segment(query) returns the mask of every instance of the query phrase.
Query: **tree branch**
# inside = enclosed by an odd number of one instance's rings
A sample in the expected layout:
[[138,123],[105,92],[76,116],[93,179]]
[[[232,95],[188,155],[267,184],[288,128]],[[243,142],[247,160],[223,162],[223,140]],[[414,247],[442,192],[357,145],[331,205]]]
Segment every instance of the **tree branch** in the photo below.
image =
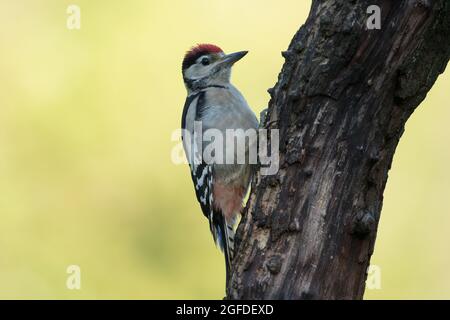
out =
[[[294,37],[287,51],[282,54],[286,60],[275,87],[271,91],[266,127],[280,129],[280,171],[274,176],[256,176],[246,210],[237,232],[236,246],[237,250],[227,294],[230,299],[358,299],[363,297],[367,270],[373,250],[386,182],[395,150],[407,120],[414,110],[425,97],[440,73],[444,71],[450,55],[450,2],[446,0],[383,0],[379,1],[313,0],[309,17]],[[369,15],[366,10],[371,4],[381,7],[381,30],[368,30],[366,24]]]

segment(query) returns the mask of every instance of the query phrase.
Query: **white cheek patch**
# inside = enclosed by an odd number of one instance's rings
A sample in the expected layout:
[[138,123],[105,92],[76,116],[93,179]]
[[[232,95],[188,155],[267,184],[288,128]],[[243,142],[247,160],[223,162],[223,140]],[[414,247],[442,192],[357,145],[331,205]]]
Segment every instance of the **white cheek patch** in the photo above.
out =
[[193,65],[187,69],[184,74],[185,78],[190,79],[198,79],[198,75],[200,72],[197,65]]
[[[212,59],[211,58],[205,55],[197,59],[196,64],[191,65],[184,73],[184,77],[191,80],[195,80],[203,78],[207,76],[211,73],[212,69],[217,65],[217,61],[213,62],[212,61],[209,65],[205,66],[201,64],[202,59],[206,57],[210,59]],[[223,55],[225,54],[221,53],[219,55],[220,57],[225,56]]]
[[192,65],[185,73],[185,77],[191,80],[195,80],[203,78],[207,76],[210,72],[210,66],[207,67],[209,68],[199,65]]

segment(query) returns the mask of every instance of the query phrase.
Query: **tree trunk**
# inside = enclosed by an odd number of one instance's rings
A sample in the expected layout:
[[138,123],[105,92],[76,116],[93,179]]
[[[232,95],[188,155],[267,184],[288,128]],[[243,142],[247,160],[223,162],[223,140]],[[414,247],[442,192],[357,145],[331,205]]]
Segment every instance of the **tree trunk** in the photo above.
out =
[[[294,37],[287,51],[282,54],[286,60],[275,87],[269,91],[271,96],[265,128],[280,129],[280,169],[275,176],[263,176],[258,173],[252,186],[252,191],[237,233],[236,251],[231,278],[226,289],[229,299],[361,299],[364,293],[366,274],[374,246],[385,186],[395,150],[404,129],[405,123],[414,110],[425,97],[440,73],[444,71],[450,55],[450,1],[446,0],[313,0],[309,17]],[[373,13],[367,13],[369,5],[378,5],[381,9],[381,30],[369,30],[366,23]]]

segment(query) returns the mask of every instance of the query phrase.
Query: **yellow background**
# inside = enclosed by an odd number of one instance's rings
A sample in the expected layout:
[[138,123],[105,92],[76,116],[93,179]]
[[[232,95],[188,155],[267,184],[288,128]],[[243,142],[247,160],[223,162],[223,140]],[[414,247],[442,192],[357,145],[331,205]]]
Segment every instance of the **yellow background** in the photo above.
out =
[[[280,51],[285,50],[298,27],[304,22],[309,11],[309,1],[241,0],[100,1],[0,0],[0,298],[222,298],[224,278],[223,258],[212,242],[207,223],[195,199],[187,167],[171,163],[171,134],[179,125],[185,94],[180,72],[183,53],[196,42],[210,42],[220,45],[226,52],[249,50],[249,55],[235,66],[233,81],[242,91],[255,111],[259,112],[268,102],[267,88],[273,86],[283,62]],[[449,125],[450,75],[441,76],[425,101],[411,118],[398,149],[388,183],[375,252],[372,262],[380,267],[382,273],[381,290],[367,290],[365,298],[450,298],[450,172]],[[71,2],[81,7],[81,30],[66,29],[67,7]],[[81,290],[68,290],[66,268],[73,264],[81,266]]]

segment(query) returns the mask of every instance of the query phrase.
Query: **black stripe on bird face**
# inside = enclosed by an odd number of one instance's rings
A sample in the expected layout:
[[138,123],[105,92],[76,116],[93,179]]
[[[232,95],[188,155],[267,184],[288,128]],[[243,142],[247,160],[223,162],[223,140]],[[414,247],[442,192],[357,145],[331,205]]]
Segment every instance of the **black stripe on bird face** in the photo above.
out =
[[203,56],[207,56],[211,53],[205,50],[204,51],[200,51],[195,53],[195,54],[187,56],[185,58],[183,61],[182,65],[182,69],[183,71],[187,69],[191,66],[196,63],[199,58]]

